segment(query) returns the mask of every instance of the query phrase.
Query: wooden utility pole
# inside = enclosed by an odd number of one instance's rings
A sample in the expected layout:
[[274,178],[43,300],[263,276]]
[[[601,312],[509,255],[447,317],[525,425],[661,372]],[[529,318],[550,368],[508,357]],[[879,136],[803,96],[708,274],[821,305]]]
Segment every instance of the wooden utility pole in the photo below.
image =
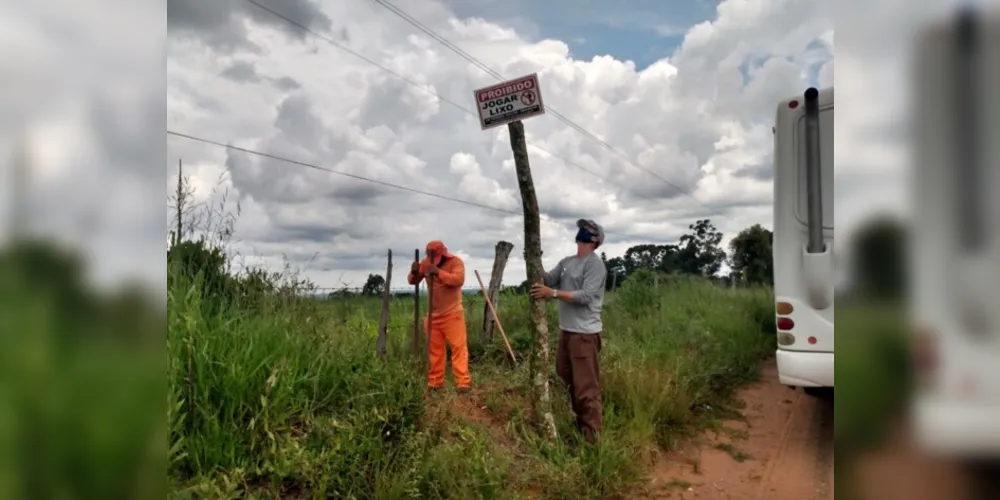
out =
[[377,353],[380,358],[384,359],[386,355],[387,332],[389,313],[390,290],[392,274],[392,250],[389,249],[387,255],[387,268],[385,278],[382,302],[381,314],[378,333],[377,348]]
[[[412,350],[413,356],[417,357],[421,356],[420,331],[420,281],[418,280],[414,285],[414,314],[412,338]],[[414,262],[419,265],[419,249],[415,249],[414,254]]]
[[510,254],[513,248],[513,244],[505,241],[501,241],[496,244],[495,251],[495,258],[492,270],[490,283],[486,297],[487,299],[484,305],[484,317],[482,343],[487,344],[493,342],[493,334],[496,322],[490,311],[491,305],[499,313],[499,293],[502,283],[503,273]]
[[[540,230],[540,214],[529,162],[523,123],[519,121],[508,122],[508,127],[518,183],[521,195],[524,219],[525,241],[524,253],[528,283],[543,283],[544,273],[542,258]],[[530,315],[534,328],[531,358],[529,362],[530,378],[532,385],[532,410],[534,423],[538,429],[554,440],[558,436],[551,408],[551,397],[549,385],[549,337],[547,319],[547,304],[545,300],[530,298]]]

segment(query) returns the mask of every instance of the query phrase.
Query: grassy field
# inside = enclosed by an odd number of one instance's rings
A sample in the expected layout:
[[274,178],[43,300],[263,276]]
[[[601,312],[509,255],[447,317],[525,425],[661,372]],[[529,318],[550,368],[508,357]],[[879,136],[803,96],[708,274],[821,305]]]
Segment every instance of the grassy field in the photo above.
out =
[[[378,299],[305,300],[273,295],[219,309],[204,306],[210,300],[194,282],[177,278],[168,289],[169,410],[170,436],[169,473],[171,498],[575,498],[605,498],[623,494],[642,482],[645,469],[658,450],[671,447],[682,437],[734,414],[733,390],[757,377],[761,361],[773,352],[773,308],[770,290],[731,290],[692,279],[665,279],[655,288],[635,278],[606,298],[602,376],[607,428],[596,446],[583,445],[572,429],[568,399],[552,368],[551,376],[560,440],[552,445],[539,438],[527,424],[526,366],[510,369],[499,334],[494,345],[480,343],[483,308],[481,298],[469,297],[466,308],[474,392],[460,397],[450,391],[424,399],[424,374],[416,371],[409,348],[412,329],[413,297],[392,300],[387,360],[374,356],[380,303]],[[526,296],[503,295],[500,306],[501,319],[520,360],[530,345]],[[554,330],[556,316],[552,306],[550,320]]]

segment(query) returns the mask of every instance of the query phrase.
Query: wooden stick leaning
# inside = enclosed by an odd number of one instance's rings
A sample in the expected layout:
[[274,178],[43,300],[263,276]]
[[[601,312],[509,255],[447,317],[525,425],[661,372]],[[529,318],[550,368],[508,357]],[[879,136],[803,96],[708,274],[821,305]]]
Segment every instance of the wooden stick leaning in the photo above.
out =
[[513,364],[516,368],[517,362],[504,330],[493,305],[491,301],[478,271],[477,269],[474,273],[478,281],[487,305],[492,315],[498,329],[502,336]]

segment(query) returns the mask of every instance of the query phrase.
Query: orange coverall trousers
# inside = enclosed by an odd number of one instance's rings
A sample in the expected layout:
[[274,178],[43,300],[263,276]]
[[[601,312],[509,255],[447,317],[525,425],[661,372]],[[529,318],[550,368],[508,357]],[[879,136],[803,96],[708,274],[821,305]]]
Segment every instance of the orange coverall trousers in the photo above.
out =
[[[449,253],[441,241],[431,241],[427,247],[427,254],[440,256],[437,277],[428,282],[428,286],[433,288],[434,297],[433,306],[429,312],[433,321],[428,321],[428,316],[424,317],[424,331],[428,338],[428,354],[429,362],[428,385],[431,389],[444,387],[447,347],[451,347],[452,369],[455,386],[459,389],[470,387],[468,363],[467,335],[462,300],[462,287],[465,277],[464,263],[460,258]],[[414,285],[427,278],[430,260],[426,257],[419,264],[418,269],[408,275],[408,282]]]
[[433,324],[429,325],[428,316],[424,316],[424,332],[429,335],[429,363],[428,386],[432,388],[439,388],[444,387],[446,363],[446,348],[451,347],[451,356],[452,372],[456,389],[470,387],[471,379],[469,374],[468,361],[467,332],[463,308],[457,308],[433,317]]

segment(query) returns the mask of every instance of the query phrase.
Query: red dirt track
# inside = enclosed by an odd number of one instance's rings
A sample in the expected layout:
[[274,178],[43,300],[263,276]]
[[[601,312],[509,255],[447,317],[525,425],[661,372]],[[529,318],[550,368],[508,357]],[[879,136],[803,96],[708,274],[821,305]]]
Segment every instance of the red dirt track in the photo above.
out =
[[834,421],[833,402],[804,394],[801,390],[793,390],[779,383],[775,363],[771,360],[765,364],[761,381],[742,391],[740,397],[746,405],[744,412],[746,422],[727,422],[725,431],[706,435],[700,441],[688,444],[682,450],[667,455],[653,469],[650,482],[641,498],[656,499],[688,499],[717,500],[756,499],[781,500],[834,500]]

